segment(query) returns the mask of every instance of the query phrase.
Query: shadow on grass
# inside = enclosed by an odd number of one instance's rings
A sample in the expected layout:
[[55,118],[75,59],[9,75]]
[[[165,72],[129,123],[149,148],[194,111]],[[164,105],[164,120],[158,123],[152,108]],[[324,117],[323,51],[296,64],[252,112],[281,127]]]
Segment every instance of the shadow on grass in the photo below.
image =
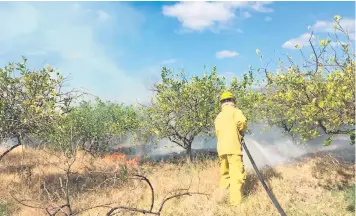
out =
[[[10,152],[6,155],[5,155],[1,161],[2,164],[12,163],[15,162],[22,161],[24,157],[28,157],[27,153],[26,152],[23,154],[20,152]],[[0,155],[2,153],[1,151]],[[19,148],[21,148],[20,146]]]
[[[253,169],[253,173],[247,173],[247,175],[245,183],[243,187],[243,194],[244,196],[248,196],[255,193],[258,187],[258,184],[262,184],[259,179],[257,175]],[[269,188],[273,191],[273,189],[269,183],[270,180],[274,178],[282,179],[282,174],[278,172],[274,169],[271,167],[267,166],[259,170],[265,182]]]
[[0,168],[0,173],[5,174],[11,174],[20,173],[26,171],[30,171],[36,166],[33,164],[25,164],[23,165],[19,164],[17,165],[9,165]]
[[[170,164],[183,164],[187,162],[187,155],[185,151],[181,151],[183,152],[177,153],[173,152],[173,153],[158,155],[153,155],[146,158],[142,156],[141,160],[143,162],[148,162],[157,163],[162,162]],[[192,162],[194,163],[201,162],[214,161],[218,159],[218,155],[215,149],[192,149]]]
[[[324,154],[314,154],[312,158],[316,160],[315,161],[312,167],[312,176],[318,180],[318,186],[331,192],[336,191],[343,193],[345,198],[347,211],[355,213],[355,161],[351,159],[347,159],[340,157],[329,156]],[[346,154],[341,152],[333,152],[340,154]]]
[[324,156],[318,156],[312,168],[312,176],[318,180],[318,184],[325,189],[330,190],[337,190],[341,191],[346,189],[351,186],[354,181],[355,177],[355,164],[347,162],[341,162],[332,157]]
[[[129,178],[129,171],[122,166],[121,169],[115,170],[106,169],[105,171],[90,171],[82,173],[71,173],[68,175],[62,171],[61,173],[48,173],[41,176],[37,174],[32,175],[30,179],[23,180],[19,182],[12,182],[11,185],[12,193],[16,198],[19,191],[24,191],[36,200],[41,200],[45,202],[50,200],[53,202],[66,199],[66,191],[69,191],[69,197],[75,198],[81,196],[86,193],[95,193],[98,191],[108,189],[116,189],[124,187],[131,187],[135,185],[133,180]],[[32,187],[26,187],[26,185],[30,185]]]
[[[193,150],[193,162],[201,165],[207,162],[214,161],[218,162],[218,155],[216,151],[207,149],[201,149],[197,150]],[[145,161],[160,161],[166,163],[178,164],[182,164],[186,163],[186,155],[185,151],[180,153],[174,153],[160,156],[155,158],[151,158]],[[253,194],[257,189],[259,184],[261,184],[260,180],[259,180],[257,175],[253,169],[252,171],[247,174],[246,180],[243,189],[243,195],[246,196]],[[270,166],[266,166],[259,170],[264,180],[270,189],[273,190],[268,182],[270,179],[275,178],[282,179],[282,174],[278,172]]]
[[[25,203],[31,206],[39,206],[41,208],[51,208],[54,206],[60,206],[66,203],[67,196],[71,202],[74,214],[82,210],[78,209],[75,204],[80,197],[84,197],[88,194],[94,194],[99,191],[104,191],[108,189],[119,189],[124,187],[135,188],[134,181],[128,178],[127,172],[111,172],[107,171],[105,172],[92,172],[77,174],[79,173],[70,173],[68,180],[66,174],[48,174],[44,176],[34,175],[31,180],[31,187],[26,187],[26,182],[12,182],[10,186],[12,191],[9,191],[15,199],[13,202],[18,204],[16,200],[23,200],[21,194],[26,193],[26,199]],[[0,216],[2,216],[2,213],[9,210],[0,204]],[[44,209],[37,209],[40,211],[44,211]],[[36,205],[32,204],[36,202]],[[60,213],[56,214],[60,216]]]

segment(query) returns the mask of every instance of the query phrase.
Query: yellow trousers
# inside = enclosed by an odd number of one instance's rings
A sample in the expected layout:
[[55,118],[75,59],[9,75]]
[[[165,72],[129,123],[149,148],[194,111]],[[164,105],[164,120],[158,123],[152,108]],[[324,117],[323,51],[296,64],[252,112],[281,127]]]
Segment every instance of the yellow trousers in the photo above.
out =
[[219,156],[220,166],[220,183],[219,187],[223,189],[229,189],[230,193],[230,203],[233,205],[238,205],[241,203],[242,197],[242,187],[246,179],[246,173],[244,167],[242,155],[230,154],[232,155],[223,155]]

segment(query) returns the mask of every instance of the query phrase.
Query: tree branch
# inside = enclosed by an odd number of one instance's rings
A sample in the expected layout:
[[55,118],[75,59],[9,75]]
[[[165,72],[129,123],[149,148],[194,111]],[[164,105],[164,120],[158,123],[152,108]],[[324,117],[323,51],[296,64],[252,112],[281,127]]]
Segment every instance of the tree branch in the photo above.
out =
[[14,149],[17,148],[17,147],[23,145],[20,143],[18,144],[17,144],[13,146],[7,150],[3,153],[2,153],[0,157],[0,162],[2,160],[5,155],[6,155]]
[[[139,175],[133,175],[137,177],[138,177],[147,182],[150,186],[152,193],[152,202],[149,210],[142,209],[123,206],[119,206],[111,208],[107,213],[106,216],[112,216],[115,211],[119,209],[146,214],[157,215],[161,215],[161,213],[166,202],[174,198],[177,198],[182,196],[201,195],[205,195],[207,196],[209,194],[199,193],[192,193],[188,191],[184,193],[179,193],[166,198],[162,201],[158,211],[153,211],[154,202],[154,190],[150,182],[146,177]],[[175,191],[189,190],[189,188],[187,189],[182,189]]]
[[152,185],[148,179],[144,176],[136,174],[137,175],[133,175],[140,178],[142,179],[140,180],[144,180],[149,186],[151,191],[151,203],[150,210],[151,212],[154,206],[154,190]]
[[348,134],[350,132],[355,130],[356,129],[342,130],[337,130],[329,131],[322,122],[323,121],[319,119],[317,122],[318,122],[318,126],[322,129],[325,134],[330,135],[346,134]]
[[163,209],[165,203],[171,199],[176,198],[183,196],[199,195],[204,195],[208,196],[208,194],[200,193],[196,193],[184,192],[186,193],[181,193],[174,195],[171,196],[163,200],[160,207],[158,211],[159,214],[157,215],[160,215]]
[[311,34],[311,35],[308,41],[309,41],[309,43],[313,51],[315,58],[316,63],[315,68],[316,66],[314,74],[317,73],[319,64],[318,58],[318,54],[317,56],[313,43],[312,44],[311,40],[313,36],[313,30]]

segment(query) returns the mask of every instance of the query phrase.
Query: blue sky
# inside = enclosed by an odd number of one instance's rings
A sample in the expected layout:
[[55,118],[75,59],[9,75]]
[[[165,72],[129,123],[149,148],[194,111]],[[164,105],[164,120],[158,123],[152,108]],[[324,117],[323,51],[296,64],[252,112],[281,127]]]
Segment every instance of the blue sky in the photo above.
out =
[[50,64],[66,75],[71,74],[70,84],[74,87],[84,89],[102,98],[130,103],[147,101],[151,94],[148,90],[151,84],[159,79],[161,66],[165,65],[175,70],[183,69],[190,75],[201,75],[204,71],[204,64],[209,68],[216,65],[219,74],[229,77],[242,75],[242,73],[248,71],[249,65],[260,66],[259,59],[255,53],[256,49],[260,50],[266,58],[286,54],[298,57],[298,52],[293,48],[296,43],[306,46],[306,37],[302,35],[308,33],[308,26],[313,27],[317,33],[326,34],[331,28],[334,14],[341,15],[344,25],[355,39],[355,2],[333,2],[35,2],[0,2],[0,19],[7,22],[0,22],[0,63],[3,67],[8,61],[19,61],[24,54],[29,60],[29,66],[38,68]]

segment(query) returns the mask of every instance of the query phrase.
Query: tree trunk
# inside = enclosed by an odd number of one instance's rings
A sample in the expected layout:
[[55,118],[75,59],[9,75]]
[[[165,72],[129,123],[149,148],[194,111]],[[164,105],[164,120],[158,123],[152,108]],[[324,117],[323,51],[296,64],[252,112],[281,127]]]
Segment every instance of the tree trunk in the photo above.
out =
[[191,163],[193,160],[192,152],[191,147],[192,147],[190,143],[187,147],[186,151],[187,155],[186,154],[187,158],[187,163]]
[[10,148],[0,155],[0,161],[2,160],[4,156],[5,156],[14,149],[22,145],[20,136],[19,135],[17,136],[16,137],[18,143],[15,145],[14,145]]

